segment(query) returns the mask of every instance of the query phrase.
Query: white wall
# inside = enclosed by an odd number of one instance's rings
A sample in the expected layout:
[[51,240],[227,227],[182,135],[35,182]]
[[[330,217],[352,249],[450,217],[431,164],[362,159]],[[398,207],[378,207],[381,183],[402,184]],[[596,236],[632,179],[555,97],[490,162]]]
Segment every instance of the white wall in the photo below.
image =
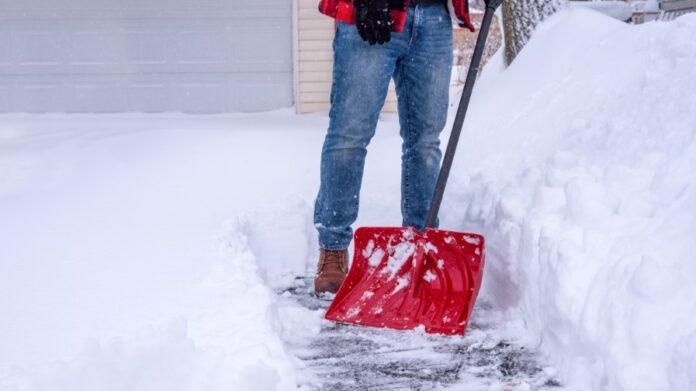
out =
[[104,112],[147,111],[221,112],[266,110],[292,105],[292,16],[290,0],[0,0],[0,112]]

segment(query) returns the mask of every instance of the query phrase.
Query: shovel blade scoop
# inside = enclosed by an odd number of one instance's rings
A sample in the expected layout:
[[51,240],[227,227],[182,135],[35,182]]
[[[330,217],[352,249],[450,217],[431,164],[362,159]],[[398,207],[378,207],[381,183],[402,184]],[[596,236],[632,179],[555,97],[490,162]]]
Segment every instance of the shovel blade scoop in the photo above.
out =
[[390,227],[364,227],[356,230],[354,255],[350,270],[325,315],[326,319],[342,323],[401,330],[407,330],[422,327],[429,333],[452,335],[464,335],[481,284],[485,253],[484,239],[481,235],[432,229],[420,232],[412,228]]

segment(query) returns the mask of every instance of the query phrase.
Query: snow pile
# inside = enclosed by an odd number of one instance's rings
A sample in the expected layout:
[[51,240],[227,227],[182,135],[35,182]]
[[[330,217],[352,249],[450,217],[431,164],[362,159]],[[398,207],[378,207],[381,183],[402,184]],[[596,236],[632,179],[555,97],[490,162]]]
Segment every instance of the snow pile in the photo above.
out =
[[[298,172],[290,178],[271,164],[255,164],[256,170],[244,170],[257,152],[248,146],[258,145],[283,160],[302,147],[315,148],[313,132],[289,131],[289,113],[267,113],[262,117],[237,116],[221,117],[157,116],[149,117],[5,116],[0,123],[0,310],[0,390],[24,391],[135,390],[294,390],[301,376],[297,371],[301,364],[285,349],[285,340],[309,337],[318,332],[321,316],[277,295],[271,287],[282,285],[289,275],[304,274],[310,243],[305,229],[313,229],[308,204],[294,195],[315,177],[303,166],[313,166],[313,158],[297,159]],[[323,121],[308,117],[295,125],[310,128],[324,126]],[[268,189],[281,185],[283,199]],[[272,134],[275,141],[259,142]]]
[[246,235],[234,224],[227,235],[219,259],[212,272],[200,285],[197,300],[203,307],[199,314],[174,320],[163,325],[140,330],[135,336],[110,338],[106,343],[92,339],[76,358],[43,365],[29,370],[15,370],[0,379],[0,389],[41,391],[118,390],[284,390],[295,389],[297,382],[297,362],[285,350],[281,335],[286,334],[306,336],[318,333],[320,317],[293,303],[279,299],[258,276],[255,258],[247,244]]
[[574,1],[570,3],[571,7],[581,8],[588,8],[602,13],[606,15],[622,21],[627,21],[632,18],[633,10],[631,4],[625,1],[619,0],[603,0],[601,1]]
[[568,384],[580,390],[696,390],[696,261],[692,247],[696,232],[696,80],[696,15],[686,15],[673,22],[630,26],[588,10],[572,9],[561,12],[542,25],[512,66],[503,72],[484,74],[473,100],[449,198],[444,226],[465,220],[464,230],[482,231],[488,239],[487,272],[483,295],[525,321],[529,333],[550,356]]

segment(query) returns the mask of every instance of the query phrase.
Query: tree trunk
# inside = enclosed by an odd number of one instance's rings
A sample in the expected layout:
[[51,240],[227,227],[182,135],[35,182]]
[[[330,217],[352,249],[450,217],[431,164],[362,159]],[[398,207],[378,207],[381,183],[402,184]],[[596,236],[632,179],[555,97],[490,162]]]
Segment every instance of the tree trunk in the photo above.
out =
[[505,58],[507,66],[512,62],[530,38],[536,26],[547,17],[551,15],[561,8],[567,5],[568,0],[505,0],[502,5],[503,13],[503,23],[505,43]]

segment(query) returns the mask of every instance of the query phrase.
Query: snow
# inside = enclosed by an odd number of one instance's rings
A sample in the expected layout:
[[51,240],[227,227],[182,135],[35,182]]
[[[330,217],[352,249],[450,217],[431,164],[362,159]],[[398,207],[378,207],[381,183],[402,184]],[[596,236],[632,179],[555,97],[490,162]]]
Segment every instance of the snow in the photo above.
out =
[[369,240],[366,246],[362,251],[362,255],[364,258],[368,258],[373,254],[375,247],[375,243],[373,239]]
[[593,9],[606,15],[622,21],[626,21],[632,19],[633,9],[632,5],[625,1],[621,0],[603,0],[599,1],[573,1],[570,3],[572,7]]
[[[0,121],[0,248],[0,307],[4,321],[0,323],[0,390],[157,390],[288,389],[296,387],[298,362],[286,351],[283,340],[299,333],[317,333],[321,316],[277,295],[274,289],[293,276],[307,273],[307,256],[316,250],[307,233],[314,233],[308,201],[293,196],[314,187],[313,158],[296,159],[296,150],[320,148],[320,136],[313,130],[325,126],[324,119],[309,116],[296,124],[288,124],[288,111],[254,116],[204,117],[172,116],[4,116]],[[262,158],[264,152],[281,162],[294,160],[294,175]],[[248,146],[263,144],[263,152]],[[259,137],[276,140],[259,144]],[[280,198],[276,189],[284,189]]]
[[380,248],[381,249],[376,249],[368,259],[368,262],[369,266],[374,267],[378,267],[381,262],[384,258],[385,252],[384,250]]
[[[293,346],[308,345],[321,333],[323,310],[304,307],[283,289],[297,283],[296,276],[312,276],[317,247],[311,207],[318,184],[318,160],[327,119],[323,116],[295,116],[289,109],[269,113],[214,116],[155,115],[63,116],[0,116],[0,346],[0,390],[286,390],[318,386]],[[543,351],[554,368],[544,367],[537,382],[504,382],[478,377],[475,365],[464,365],[454,390],[533,390],[558,375],[569,390],[696,390],[696,268],[691,249],[696,232],[696,95],[696,15],[686,15],[670,22],[629,26],[590,10],[567,9],[545,22],[508,70],[502,71],[501,55],[489,62],[476,89],[440,218],[442,228],[483,233],[488,262],[477,315],[494,319],[488,328],[474,329],[460,341],[485,353],[511,338]],[[387,226],[399,223],[399,127],[395,116],[384,116],[369,151],[358,225]],[[389,343],[395,353],[424,342],[436,347],[443,342],[415,333],[393,334],[365,330],[370,339]],[[396,244],[386,263],[395,272],[415,249],[412,243]]]
[[366,247],[362,251],[363,258],[367,258],[369,266],[373,268],[377,267],[383,259],[386,253],[384,249],[380,248],[375,248],[375,243],[372,239],[368,241]]
[[436,274],[434,273],[430,270],[427,270],[423,276],[423,279],[427,282],[432,282],[436,280],[437,278]]
[[397,280],[397,284],[394,289],[391,293],[392,296],[403,289],[408,287],[410,283],[410,277],[408,276],[404,276],[402,277],[398,277]]
[[[693,341],[696,330],[696,268],[692,250],[696,229],[696,118],[695,109],[696,64],[696,15],[686,15],[671,23],[654,23],[637,26],[626,25],[590,11],[571,9],[560,13],[541,26],[529,44],[506,72],[488,68],[477,90],[463,139],[466,146],[456,162],[455,177],[448,202],[458,202],[463,230],[483,232],[487,240],[487,269],[482,296],[509,310],[511,318],[523,318],[532,343],[538,344],[560,371],[561,379],[580,390],[695,390]],[[442,225],[452,226],[452,214]]]
[[[389,255],[387,262],[384,268],[380,273],[389,274],[389,279],[393,279],[405,264],[407,260],[411,259],[417,248],[417,244],[412,241],[403,241],[396,244],[389,244],[387,247],[387,252]],[[400,277],[399,282],[399,286],[401,286],[403,281]],[[409,240],[409,238],[404,237],[404,240]]]

